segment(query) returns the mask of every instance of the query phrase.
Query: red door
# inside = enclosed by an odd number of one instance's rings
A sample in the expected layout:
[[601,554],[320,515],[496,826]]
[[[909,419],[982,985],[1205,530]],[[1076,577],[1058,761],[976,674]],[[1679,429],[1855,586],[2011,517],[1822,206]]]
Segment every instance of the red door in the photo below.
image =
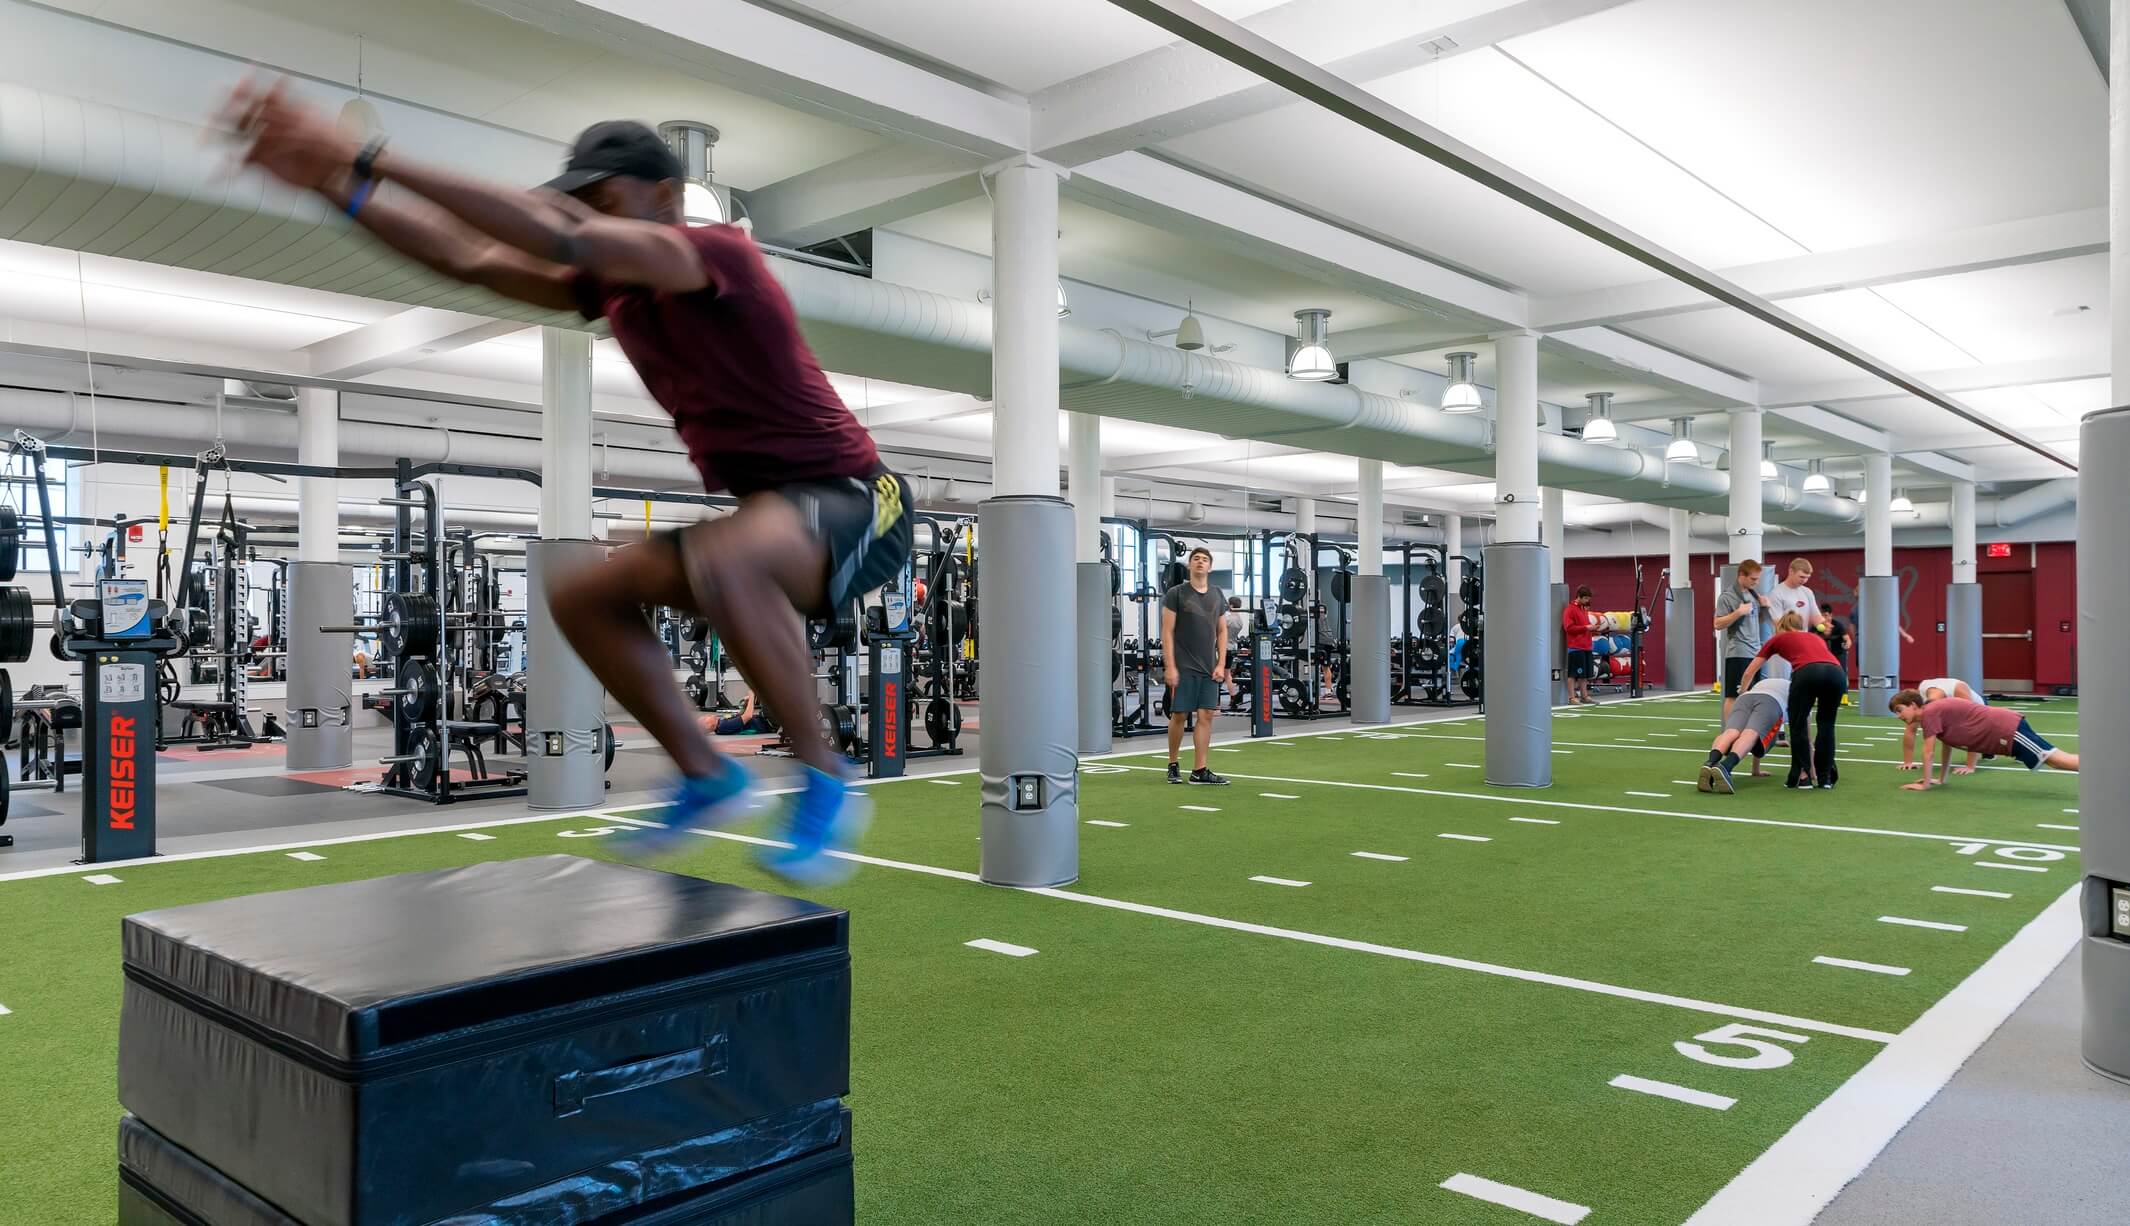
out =
[[2035,650],[2033,636],[2034,600],[2034,577],[2031,571],[1983,572],[1979,577],[1982,590],[1983,652],[1984,688],[2031,693],[2035,674]]

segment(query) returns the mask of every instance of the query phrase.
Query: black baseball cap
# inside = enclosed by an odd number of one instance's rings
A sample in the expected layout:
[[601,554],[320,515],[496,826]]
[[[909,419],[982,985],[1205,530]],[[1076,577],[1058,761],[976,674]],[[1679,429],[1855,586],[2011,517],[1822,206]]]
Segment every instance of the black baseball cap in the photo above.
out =
[[594,183],[618,175],[654,182],[681,178],[684,171],[677,156],[652,129],[637,121],[619,120],[594,124],[578,136],[563,173],[542,186],[570,195]]

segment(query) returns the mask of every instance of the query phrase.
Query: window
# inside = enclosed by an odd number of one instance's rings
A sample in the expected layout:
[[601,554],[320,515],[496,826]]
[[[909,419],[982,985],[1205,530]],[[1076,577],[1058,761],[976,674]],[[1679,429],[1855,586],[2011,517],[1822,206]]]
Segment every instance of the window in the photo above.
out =
[[[16,457],[0,471],[0,504],[13,507],[23,522],[23,547],[18,562],[18,573],[46,574],[48,555],[41,526],[27,523],[41,513],[34,473],[26,459]],[[62,518],[70,513],[65,461],[49,459],[44,462],[52,515]],[[72,533],[63,528],[58,543],[62,569],[67,566]]]

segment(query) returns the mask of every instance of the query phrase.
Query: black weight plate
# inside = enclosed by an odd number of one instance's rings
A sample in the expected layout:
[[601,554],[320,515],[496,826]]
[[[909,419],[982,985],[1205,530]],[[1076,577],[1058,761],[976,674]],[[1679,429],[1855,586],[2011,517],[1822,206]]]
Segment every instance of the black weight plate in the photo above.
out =
[[1429,603],[1438,605],[1444,603],[1447,592],[1447,583],[1441,575],[1431,573],[1422,578],[1418,586],[1423,600]]
[[158,696],[163,705],[167,706],[176,703],[181,695],[181,684],[176,669],[167,659],[159,663],[158,678]]
[[709,684],[705,677],[698,674],[687,677],[682,685],[689,699],[698,710],[706,709],[709,695]]
[[441,625],[435,600],[425,593],[395,593],[387,594],[384,619],[378,626],[384,653],[397,660],[412,657],[434,658],[439,647]]
[[1463,673],[1460,679],[1460,687],[1467,698],[1474,700],[1480,699],[1483,694],[1483,677],[1481,671],[1475,668],[1468,668]]
[[441,743],[432,728],[422,727],[414,730],[409,739],[409,752],[415,759],[409,764],[409,785],[418,790],[431,793],[437,792],[442,771]]
[[1343,570],[1333,572],[1330,582],[1330,592],[1333,599],[1341,603],[1350,603],[1352,591],[1353,573]]
[[1467,572],[1460,580],[1460,596],[1469,605],[1480,603],[1482,596],[1482,591],[1479,577],[1475,574]]
[[1110,637],[1113,644],[1120,639],[1123,627],[1123,616],[1120,608],[1112,604],[1111,608],[1110,631]]
[[434,718],[438,709],[440,683],[436,669],[426,661],[414,660],[402,665],[395,678],[395,688],[405,691],[394,696],[396,710],[410,723],[422,723]]
[[1277,682],[1277,693],[1278,707],[1281,712],[1291,716],[1301,715],[1305,712],[1308,702],[1306,689],[1299,680],[1288,678]]
[[1280,583],[1280,596],[1283,602],[1298,603],[1307,595],[1307,578],[1300,570],[1290,569],[1283,573]]
[[[10,678],[6,669],[0,667],[0,742],[4,742],[12,738],[13,714],[13,695]],[[5,771],[0,769],[0,776],[4,776]]]
[[1418,628],[1421,634],[1429,636],[1439,636],[1444,633],[1448,621],[1446,611],[1440,605],[1431,605],[1423,608],[1417,616]]
[[1171,561],[1164,566],[1162,572],[1162,586],[1164,590],[1189,582],[1189,569],[1187,563],[1180,561]]
[[603,726],[604,754],[603,770],[611,772],[618,746],[613,724],[609,723]]
[[936,695],[927,702],[924,720],[927,733],[934,746],[951,747],[958,739],[962,725],[962,714],[958,705],[943,696]]
[[1120,680],[1124,664],[1124,656],[1121,650],[1113,649],[1111,653],[1112,672],[1112,681]]
[[1477,635],[1480,631],[1481,624],[1480,615],[1476,607],[1468,607],[1459,614],[1457,624],[1468,636]]
[[11,662],[27,661],[32,653],[36,627],[34,605],[29,589],[25,587],[0,587],[0,661]]
[[0,582],[11,582],[16,576],[19,557],[22,545],[22,532],[20,520],[14,507],[0,506]]

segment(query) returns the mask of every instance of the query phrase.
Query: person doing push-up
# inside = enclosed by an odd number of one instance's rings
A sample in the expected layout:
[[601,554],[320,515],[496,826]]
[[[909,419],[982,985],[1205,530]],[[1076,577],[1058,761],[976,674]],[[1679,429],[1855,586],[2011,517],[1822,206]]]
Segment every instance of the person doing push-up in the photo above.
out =
[[1722,728],[1713,741],[1707,763],[1699,770],[1698,791],[1733,794],[1735,790],[1732,772],[1748,752],[1752,759],[1751,777],[1767,777],[1761,761],[1780,733],[1788,707],[1791,685],[1790,678],[1763,678],[1737,699]]

